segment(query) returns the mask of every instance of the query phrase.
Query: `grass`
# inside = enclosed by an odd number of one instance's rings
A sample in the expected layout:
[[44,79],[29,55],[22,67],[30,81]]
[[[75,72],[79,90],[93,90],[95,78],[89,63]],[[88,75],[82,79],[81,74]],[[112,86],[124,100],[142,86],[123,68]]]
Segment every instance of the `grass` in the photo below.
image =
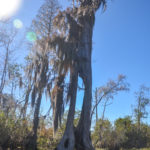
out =
[[[139,149],[133,148],[131,149],[120,149],[123,150],[150,150],[150,148],[145,148]],[[96,149],[97,150],[107,150],[105,149],[98,149],[100,148]]]

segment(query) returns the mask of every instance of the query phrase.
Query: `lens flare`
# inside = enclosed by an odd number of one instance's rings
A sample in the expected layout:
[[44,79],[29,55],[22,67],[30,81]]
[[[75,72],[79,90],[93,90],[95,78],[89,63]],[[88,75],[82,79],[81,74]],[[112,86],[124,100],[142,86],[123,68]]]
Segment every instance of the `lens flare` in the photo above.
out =
[[19,8],[21,4],[21,1],[23,0],[0,0],[0,20],[2,20],[7,19],[13,15],[15,14],[13,13],[17,13],[16,12]]
[[16,18],[13,22],[14,27],[18,29],[22,28],[23,26],[23,24],[21,20],[17,19]]
[[26,36],[27,40],[31,42],[35,42],[37,39],[36,33],[32,32],[28,32]]

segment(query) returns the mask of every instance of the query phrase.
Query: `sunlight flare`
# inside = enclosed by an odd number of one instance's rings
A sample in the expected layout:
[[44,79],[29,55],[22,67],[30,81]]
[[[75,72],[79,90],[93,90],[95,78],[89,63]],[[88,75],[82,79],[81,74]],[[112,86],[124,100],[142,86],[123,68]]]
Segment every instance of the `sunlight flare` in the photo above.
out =
[[19,8],[21,4],[21,0],[0,0],[0,20],[8,19],[10,17],[16,13],[16,12]]
[[34,32],[28,32],[26,36],[27,40],[30,42],[35,42],[37,39],[36,33]]
[[23,24],[21,20],[17,19],[16,18],[13,22],[14,27],[18,29],[21,29],[23,26]]

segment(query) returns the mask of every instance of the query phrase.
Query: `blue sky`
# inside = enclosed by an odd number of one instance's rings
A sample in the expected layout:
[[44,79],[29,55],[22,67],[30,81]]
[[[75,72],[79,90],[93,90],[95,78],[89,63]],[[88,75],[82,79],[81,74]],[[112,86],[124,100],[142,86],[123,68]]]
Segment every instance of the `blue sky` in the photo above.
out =
[[[109,79],[113,79],[117,78],[118,74],[123,74],[127,76],[127,80],[130,84],[130,92],[125,93],[121,93],[117,96],[115,96],[113,104],[107,108],[106,113],[106,117],[113,121],[114,120],[119,117],[123,117],[127,115],[132,115],[132,110],[131,105],[135,105],[135,101],[134,92],[138,90],[140,85],[143,84],[150,86],[150,29],[150,0],[113,0],[112,2],[108,2],[108,6],[106,12],[103,13],[99,10],[96,15],[96,20],[94,29],[93,42],[93,89],[106,83]],[[35,16],[39,8],[44,0],[24,0],[21,8],[17,14],[13,17],[22,20],[24,25],[24,29],[30,26],[32,20]],[[80,108],[82,103],[82,94],[79,94],[78,98],[77,107]],[[60,2],[65,8],[68,4],[67,0],[60,0]],[[47,103],[42,105],[45,110]],[[101,107],[99,107],[99,117],[100,115]],[[150,119],[145,120],[150,123]]]
[[134,91],[137,91],[140,85],[143,84],[150,86],[150,69],[149,71],[150,61],[149,57],[150,55],[150,1],[146,0],[116,0],[111,3],[109,3],[107,11],[103,14],[99,11],[96,16],[97,18],[94,31],[94,35],[93,40],[94,44],[93,49],[93,86],[97,86],[103,84],[110,78],[115,78],[119,73],[123,74],[127,76],[127,80],[130,84],[131,89],[129,93],[120,93],[114,100],[113,105],[108,108],[107,112],[107,116],[111,118],[112,120],[117,117],[127,115],[132,113],[131,109],[131,105],[135,104]]

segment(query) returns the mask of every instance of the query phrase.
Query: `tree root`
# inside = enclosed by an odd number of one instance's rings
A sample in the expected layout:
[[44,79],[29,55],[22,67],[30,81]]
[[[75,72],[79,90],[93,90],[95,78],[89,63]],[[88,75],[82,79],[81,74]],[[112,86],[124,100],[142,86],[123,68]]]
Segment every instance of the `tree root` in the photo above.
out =
[[88,136],[88,133],[85,133],[84,135],[84,133],[77,130],[75,132],[75,149],[78,150],[95,150],[92,145],[91,138],[90,137],[90,133]]
[[57,147],[57,148],[54,149],[57,150],[74,150],[75,144],[75,138],[73,129],[71,129],[65,132],[63,137]]

